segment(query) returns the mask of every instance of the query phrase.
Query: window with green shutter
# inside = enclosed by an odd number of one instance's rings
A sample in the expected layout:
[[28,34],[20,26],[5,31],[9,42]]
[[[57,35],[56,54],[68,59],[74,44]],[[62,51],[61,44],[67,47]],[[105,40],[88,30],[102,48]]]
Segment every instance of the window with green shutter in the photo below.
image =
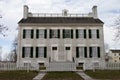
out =
[[38,47],[36,47],[36,58],[38,58]]
[[97,47],[98,58],[100,58],[100,47]]
[[36,37],[38,40],[39,36],[39,29],[37,29],[36,32]]
[[87,58],[87,47],[84,47],[84,57]]
[[86,29],[84,29],[84,39],[86,39]]
[[89,29],[89,38],[92,38],[91,29]]
[[34,30],[32,28],[31,33],[31,37],[33,40],[34,34]]
[[47,47],[44,47],[44,58],[48,57],[47,56]]
[[79,34],[78,33],[78,29],[76,29],[76,37],[77,39]]
[[27,30],[23,29],[23,39],[26,38],[26,31]]
[[44,37],[46,40],[47,36],[47,29],[45,29],[44,32]]
[[73,29],[71,29],[71,37],[73,40]]
[[31,47],[30,53],[30,57],[33,58],[33,47]]
[[79,47],[76,47],[76,58],[79,58]]
[[58,29],[58,38],[60,38],[60,29]]
[[91,59],[93,55],[92,52],[92,47],[89,47],[89,56]]
[[52,30],[50,28],[49,33],[49,38],[52,38]]
[[22,58],[26,57],[25,56],[25,47],[22,47]]
[[99,30],[98,29],[96,30],[97,36],[98,39],[100,36],[99,37],[100,33],[99,35]]

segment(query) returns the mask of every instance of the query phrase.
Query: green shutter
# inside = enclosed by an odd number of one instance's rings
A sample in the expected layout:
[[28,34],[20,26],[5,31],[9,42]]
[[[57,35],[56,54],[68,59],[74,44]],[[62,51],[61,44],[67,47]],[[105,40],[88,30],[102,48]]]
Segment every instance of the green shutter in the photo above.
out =
[[44,58],[48,57],[47,56],[47,47],[44,47]]
[[91,59],[93,54],[92,53],[92,47],[89,47],[89,56]]
[[40,48],[36,47],[36,58],[38,58],[38,49]]
[[86,40],[86,29],[84,29],[84,37]]
[[39,36],[39,29],[37,29],[36,32],[36,37],[38,40]]
[[99,35],[99,30],[97,28],[96,32],[97,34],[97,38],[101,37]]
[[49,33],[49,37],[52,38],[52,31],[51,28],[49,32],[51,33]]
[[22,47],[22,58],[26,57],[25,56],[25,47]]
[[47,29],[45,29],[44,32],[44,37],[46,40],[47,36]]
[[84,47],[84,57],[87,58],[87,47]]
[[58,29],[58,38],[60,38],[60,29]]
[[92,34],[91,33],[91,29],[89,29],[89,38],[91,38]]
[[78,33],[78,29],[76,29],[76,37],[77,39],[79,34]]
[[24,28],[23,33],[23,39],[26,38],[26,30]]
[[31,33],[31,37],[33,40],[34,34],[34,30],[32,28]]
[[33,47],[31,47],[30,53],[30,57],[33,58]]
[[65,29],[63,29],[63,33],[61,34],[63,34],[63,38],[65,38]]
[[73,29],[71,29],[71,37],[73,40]]
[[76,47],[76,58],[79,58],[79,47]]
[[100,57],[100,47],[97,47],[98,57],[99,59]]

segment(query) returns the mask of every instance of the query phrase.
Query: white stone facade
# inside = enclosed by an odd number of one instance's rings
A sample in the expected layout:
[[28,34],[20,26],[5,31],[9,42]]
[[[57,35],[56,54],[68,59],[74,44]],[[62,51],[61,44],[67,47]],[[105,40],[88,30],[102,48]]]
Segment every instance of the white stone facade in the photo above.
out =
[[[82,66],[86,69],[92,69],[93,67],[93,63],[104,64],[104,56],[105,52],[104,47],[104,41],[103,24],[101,23],[94,23],[96,24],[89,23],[85,24],[87,23],[46,23],[48,24],[42,23],[24,23],[19,23],[18,46],[18,53],[17,62],[18,66],[24,66],[26,62],[31,64],[31,66],[36,67],[43,63],[45,67],[46,66],[49,67],[49,63],[52,62],[71,62],[75,63],[76,66],[79,66],[80,64],[84,64]],[[33,47],[33,51],[32,58],[30,57],[22,57],[23,54],[22,49],[24,47]],[[46,57],[40,57],[36,58],[36,47],[46,47]],[[36,38],[37,31],[36,30],[38,29],[42,29],[46,30],[47,34],[46,38]],[[33,38],[23,38],[23,30],[33,30]],[[76,30],[80,30],[79,29],[87,31],[85,32],[86,38],[76,38]],[[89,35],[89,30],[99,30],[99,38],[95,37],[96,38],[90,38]],[[50,30],[58,30],[59,29],[60,37],[58,38],[50,38]],[[63,30],[72,30],[73,33],[71,33],[73,37],[74,38],[63,38]],[[79,53],[77,54],[77,47],[81,47],[86,48],[83,50],[83,54]],[[96,54],[94,54],[95,52],[92,52],[92,57],[90,57],[90,47],[95,47],[94,49],[96,49]],[[97,18],[97,13],[95,10],[93,17],[95,14],[95,18]],[[24,15],[24,18],[26,19],[30,16]],[[26,12],[23,14],[26,14],[27,11],[23,11]],[[97,35],[97,33],[96,33],[92,35]],[[98,50],[98,46],[99,48],[101,50]],[[77,55],[79,54],[79,58]],[[97,56],[93,56],[96,55],[97,53]],[[84,54],[85,52],[86,54],[86,55]],[[93,51],[93,48],[91,48],[92,49]],[[54,50],[53,48],[54,46]],[[57,46],[57,50],[56,48]]]

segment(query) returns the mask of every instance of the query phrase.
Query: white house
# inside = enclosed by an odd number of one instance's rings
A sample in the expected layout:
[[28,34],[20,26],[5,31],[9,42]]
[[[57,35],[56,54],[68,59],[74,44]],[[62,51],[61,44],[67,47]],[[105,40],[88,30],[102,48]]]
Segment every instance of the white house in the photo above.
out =
[[53,13],[55,14],[49,13],[33,13],[29,12],[29,8],[26,4],[24,7],[23,13],[23,17],[18,23],[19,27],[18,38],[18,50],[17,65],[20,66],[24,66],[28,64],[33,67],[44,66],[48,69],[46,70],[57,71],[61,70],[65,71],[70,70],[75,70],[77,65],[78,66],[83,66],[84,69],[91,69],[93,68],[93,64],[97,65],[105,63],[104,62],[104,53],[105,55],[104,45],[103,22],[98,18],[97,11],[97,6],[93,6],[92,10],[93,11],[87,14],[76,14],[68,13],[68,10],[63,10],[62,13]]

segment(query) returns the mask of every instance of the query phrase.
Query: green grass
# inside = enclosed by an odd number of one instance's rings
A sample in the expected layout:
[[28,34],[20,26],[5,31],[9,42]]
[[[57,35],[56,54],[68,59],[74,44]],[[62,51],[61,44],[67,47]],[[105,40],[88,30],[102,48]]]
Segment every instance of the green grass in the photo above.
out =
[[85,73],[92,77],[96,79],[105,79],[116,80],[120,80],[120,70],[116,71],[118,70],[96,70],[95,72],[91,71],[85,71]]
[[83,80],[77,73],[73,72],[48,72],[43,78],[42,80]]
[[0,80],[32,80],[38,73],[34,71],[26,72],[28,71],[0,71]]

